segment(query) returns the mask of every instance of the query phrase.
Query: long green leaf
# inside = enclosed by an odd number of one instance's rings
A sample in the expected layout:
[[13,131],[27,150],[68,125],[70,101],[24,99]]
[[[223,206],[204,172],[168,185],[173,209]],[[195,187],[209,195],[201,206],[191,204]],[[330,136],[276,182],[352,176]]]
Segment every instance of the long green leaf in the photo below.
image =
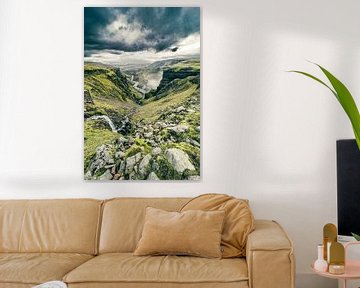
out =
[[360,235],[354,234],[356,233],[351,233],[354,238],[358,241],[360,241]]
[[344,84],[328,71],[320,65],[316,64],[322,71],[328,79],[334,88],[338,96],[337,98],[348,116],[351,122],[357,143],[360,150],[360,115],[358,109],[354,100],[351,94]]
[[306,72],[295,70],[291,70],[287,72],[291,72],[301,74],[306,76],[320,83],[326,87],[334,94],[337,99],[338,97],[338,96],[334,90],[329,86],[321,80],[318,78]]
[[313,63],[318,66],[328,79],[333,87],[332,88],[324,82],[318,78],[308,73],[301,71],[293,70],[288,72],[292,72],[304,75],[320,83],[329,89],[334,95],[337,99],[347,115],[351,123],[354,133],[359,150],[360,150],[360,115],[358,109],[354,100],[351,94],[344,84],[328,71],[320,65]]

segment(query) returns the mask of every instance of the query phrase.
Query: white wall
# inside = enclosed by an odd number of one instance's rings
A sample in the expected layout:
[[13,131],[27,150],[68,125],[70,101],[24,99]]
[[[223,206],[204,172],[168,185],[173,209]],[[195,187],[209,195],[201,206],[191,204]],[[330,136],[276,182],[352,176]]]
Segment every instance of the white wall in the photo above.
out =
[[[317,0],[287,1],[245,0],[167,0],[125,0],[121,1],[71,0],[0,0],[0,198],[44,198],[87,197],[104,198],[122,196],[191,196],[207,192],[220,192],[250,199],[256,217],[276,219],[287,229],[295,244],[297,260],[298,287],[310,287],[321,278],[311,276],[309,265],[316,255],[316,244],[321,241],[321,230],[324,223],[336,221],[336,186],[335,139],[352,137],[351,129],[344,113],[328,91],[307,79],[283,71],[296,68],[318,73],[306,59],[321,63],[345,82],[359,101],[360,91],[360,16],[360,4],[358,0],[335,1]],[[149,6],[170,5],[202,6],[202,178],[201,182],[133,183],[97,183],[83,182],[83,109],[82,102],[83,6],[100,5],[116,6],[143,5]]]

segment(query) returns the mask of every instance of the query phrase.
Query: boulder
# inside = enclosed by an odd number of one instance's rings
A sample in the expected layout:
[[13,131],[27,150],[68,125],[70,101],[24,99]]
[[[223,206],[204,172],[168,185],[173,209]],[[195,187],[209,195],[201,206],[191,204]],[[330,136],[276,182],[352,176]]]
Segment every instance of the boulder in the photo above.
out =
[[179,134],[187,132],[189,129],[189,127],[184,125],[178,125],[176,126],[167,128],[169,132],[176,133],[174,134]]
[[139,172],[142,177],[144,177],[149,173],[151,169],[151,165],[150,160],[151,162],[152,156],[149,154],[147,154],[142,160],[139,165]]
[[155,172],[152,172],[148,175],[147,180],[160,180],[156,174]]
[[120,159],[122,159],[125,155],[125,153],[121,151],[119,151],[115,153],[115,158]]
[[161,154],[162,151],[160,147],[155,147],[152,151],[152,155],[156,156],[160,154]]
[[194,165],[190,162],[189,157],[185,152],[179,149],[175,148],[170,148],[165,151],[165,155],[167,159],[172,165],[177,172],[181,173],[185,170],[187,169],[192,171],[196,169],[195,168]]
[[136,157],[135,155],[131,157],[128,157],[126,160],[126,166],[125,171],[128,175],[129,174],[133,171],[133,169],[136,163]]
[[179,113],[183,111],[186,111],[186,108],[184,106],[180,106],[174,110],[176,111],[174,112]]
[[114,177],[113,176],[110,172],[109,170],[106,170],[103,174],[98,177],[98,180],[110,180]]

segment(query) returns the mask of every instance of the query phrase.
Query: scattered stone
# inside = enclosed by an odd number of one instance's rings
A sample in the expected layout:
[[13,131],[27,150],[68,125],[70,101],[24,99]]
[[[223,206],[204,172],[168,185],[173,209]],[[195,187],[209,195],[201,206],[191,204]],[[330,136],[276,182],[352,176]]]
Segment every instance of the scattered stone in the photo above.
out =
[[121,178],[121,174],[115,174],[113,178],[113,180],[119,180]]
[[120,159],[122,159],[125,155],[125,153],[121,151],[119,151],[115,153],[115,158]]
[[133,169],[136,163],[136,157],[135,155],[131,157],[128,157],[126,160],[126,167],[125,171],[128,175],[129,174],[133,171]]
[[187,132],[189,129],[189,127],[184,125],[179,125],[172,127],[168,128],[169,131],[175,133],[175,134],[179,134]]
[[135,143],[133,138],[131,137],[128,138],[128,142],[131,146],[132,145]]
[[152,172],[148,175],[147,180],[154,180],[155,181],[160,180],[156,174],[155,172]]
[[125,137],[121,136],[120,136],[117,141],[119,145],[120,144],[127,143],[128,141]]
[[85,175],[84,174],[84,179],[87,180],[92,180],[92,175],[90,171],[87,171]]
[[200,148],[201,147],[200,143],[195,140],[191,139],[190,138],[190,142],[192,145]]
[[183,106],[181,106],[175,109],[176,114],[177,113],[179,113],[183,111],[186,111],[186,108]]
[[190,162],[189,157],[185,152],[179,149],[175,148],[170,148],[165,151],[165,155],[167,159],[173,166],[176,171],[181,173],[185,170],[188,169],[192,171],[196,169],[195,168],[194,165]]
[[153,133],[151,132],[146,132],[148,133],[144,133],[144,137],[147,138],[151,138],[153,135]]
[[152,155],[156,156],[160,154],[161,154],[162,151],[160,147],[157,147],[152,150]]
[[141,159],[141,152],[139,152],[135,155],[135,159],[136,163],[140,161]]
[[119,167],[118,172],[122,174],[125,172],[126,161],[122,161]]
[[152,158],[150,154],[147,154],[142,160],[139,165],[139,172],[142,177],[145,177],[149,172],[151,168],[150,162]]
[[102,175],[98,177],[98,180],[110,180],[114,177],[113,176],[110,172],[109,170],[106,170]]

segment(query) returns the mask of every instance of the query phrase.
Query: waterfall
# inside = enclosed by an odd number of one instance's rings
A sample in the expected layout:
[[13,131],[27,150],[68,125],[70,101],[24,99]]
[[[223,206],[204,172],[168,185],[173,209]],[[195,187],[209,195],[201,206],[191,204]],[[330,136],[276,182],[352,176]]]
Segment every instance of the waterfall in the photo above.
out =
[[104,120],[108,123],[112,130],[112,132],[117,132],[117,130],[114,124],[110,118],[108,116],[104,115],[97,115],[93,116],[87,119],[86,121],[91,120],[103,119]]

